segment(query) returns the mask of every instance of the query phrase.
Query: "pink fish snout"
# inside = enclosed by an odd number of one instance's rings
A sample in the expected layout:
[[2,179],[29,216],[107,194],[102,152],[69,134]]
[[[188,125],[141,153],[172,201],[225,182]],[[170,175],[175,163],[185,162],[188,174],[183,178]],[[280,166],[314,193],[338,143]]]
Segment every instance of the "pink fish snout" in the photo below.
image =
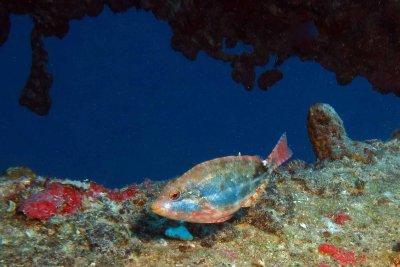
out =
[[156,214],[163,216],[164,213],[165,215],[165,209],[163,207],[162,203],[159,201],[154,201],[156,202],[152,203],[151,207],[150,207],[153,213],[154,212]]

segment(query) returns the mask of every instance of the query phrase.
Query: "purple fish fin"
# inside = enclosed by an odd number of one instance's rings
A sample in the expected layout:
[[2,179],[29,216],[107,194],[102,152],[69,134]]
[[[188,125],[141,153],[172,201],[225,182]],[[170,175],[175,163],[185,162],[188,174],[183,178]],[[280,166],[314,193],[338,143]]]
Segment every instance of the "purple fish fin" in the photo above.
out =
[[293,154],[292,150],[288,147],[287,142],[286,133],[283,133],[278,142],[270,154],[265,161],[263,161],[264,165],[272,165],[275,170],[278,167],[292,156]]

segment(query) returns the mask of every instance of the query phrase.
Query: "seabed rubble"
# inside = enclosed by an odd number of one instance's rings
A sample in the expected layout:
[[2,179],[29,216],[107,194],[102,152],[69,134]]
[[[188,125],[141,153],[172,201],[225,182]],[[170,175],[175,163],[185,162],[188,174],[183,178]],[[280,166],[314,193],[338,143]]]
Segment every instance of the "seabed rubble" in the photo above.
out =
[[[343,123],[332,107],[326,104],[316,104],[310,108],[307,129],[318,161],[310,164],[299,160],[293,160],[275,172],[261,198],[253,207],[242,209],[229,221],[217,224],[184,224],[161,217],[151,212],[149,206],[166,183],[148,180],[119,190],[110,190],[89,180],[74,181],[37,175],[28,167],[13,167],[6,170],[0,178],[0,266],[251,266],[255,267],[272,266],[400,266],[400,136],[395,132],[389,140],[352,141],[346,134]],[[192,236],[191,240],[181,240],[178,235],[166,235],[167,230],[181,229],[185,227]]]

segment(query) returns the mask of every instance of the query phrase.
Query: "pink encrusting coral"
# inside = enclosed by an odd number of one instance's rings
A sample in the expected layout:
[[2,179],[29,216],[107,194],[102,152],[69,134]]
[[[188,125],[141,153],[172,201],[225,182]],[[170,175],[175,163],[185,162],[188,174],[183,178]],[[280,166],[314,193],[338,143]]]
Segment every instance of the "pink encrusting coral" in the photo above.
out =
[[88,190],[86,194],[90,199],[97,199],[100,195],[104,195],[108,197],[111,201],[121,202],[131,198],[135,197],[136,195],[141,193],[139,189],[138,185],[132,185],[126,188],[121,190],[117,189],[110,190],[101,185],[91,182]]
[[356,258],[355,253],[347,250],[344,248],[340,248],[331,243],[323,243],[325,244],[322,244],[318,247],[318,251],[323,254],[327,254],[331,255],[336,262],[342,265],[352,265],[359,264],[365,260],[365,255],[359,256],[361,257]]
[[46,220],[56,215],[64,215],[72,213],[77,210],[81,209],[82,205],[82,200],[84,196],[88,197],[91,201],[97,200],[100,195],[102,195],[110,199],[111,201],[122,202],[134,197],[140,193],[137,185],[132,185],[122,190],[115,189],[113,190],[108,189],[101,185],[91,182],[88,190],[86,190],[70,185],[66,185],[56,182],[52,182],[47,184],[44,190],[31,196],[22,203],[21,211],[28,217],[34,219]]
[[71,213],[80,208],[81,208],[83,193],[75,188],[69,186],[56,183],[49,183],[46,187],[46,189],[38,193],[33,195],[23,203],[21,210],[30,218],[41,219],[48,219],[57,214],[61,214],[62,215]]
[[327,214],[326,217],[331,219],[334,223],[341,225],[344,225],[346,220],[352,220],[352,218],[348,215],[346,211],[342,210],[338,210],[332,213]]

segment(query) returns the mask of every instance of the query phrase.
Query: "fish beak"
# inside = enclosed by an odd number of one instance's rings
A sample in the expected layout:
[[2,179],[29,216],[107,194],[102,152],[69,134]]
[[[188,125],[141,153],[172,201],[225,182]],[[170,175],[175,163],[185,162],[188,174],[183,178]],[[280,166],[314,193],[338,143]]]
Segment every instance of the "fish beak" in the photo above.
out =
[[158,215],[162,215],[162,210],[161,203],[156,201],[157,202],[154,202],[151,206],[151,208],[152,212],[153,212]]

